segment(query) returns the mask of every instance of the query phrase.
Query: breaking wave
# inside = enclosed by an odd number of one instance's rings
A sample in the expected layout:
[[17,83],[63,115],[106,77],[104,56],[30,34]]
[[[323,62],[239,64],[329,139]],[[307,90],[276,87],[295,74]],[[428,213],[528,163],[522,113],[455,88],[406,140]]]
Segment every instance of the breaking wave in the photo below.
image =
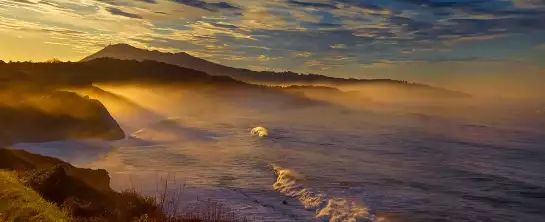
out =
[[296,199],[307,209],[316,209],[316,218],[318,218],[332,222],[349,221],[347,222],[368,221],[376,222],[377,221],[375,216],[364,206],[354,201],[338,197],[331,197],[326,194],[319,192],[307,187],[300,182],[303,178],[302,176],[293,170],[282,168],[276,165],[271,165],[277,177],[277,179],[273,186],[273,189],[285,195]]
[[257,127],[256,127],[251,130],[251,134],[254,135],[256,135],[260,137],[264,137],[268,136],[268,130],[266,128],[259,126]]

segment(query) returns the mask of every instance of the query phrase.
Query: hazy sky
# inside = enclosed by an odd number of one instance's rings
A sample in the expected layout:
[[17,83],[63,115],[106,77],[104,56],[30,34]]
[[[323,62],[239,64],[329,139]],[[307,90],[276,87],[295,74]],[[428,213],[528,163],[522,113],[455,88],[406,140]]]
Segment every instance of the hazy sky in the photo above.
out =
[[521,82],[519,87],[544,87],[545,63],[545,0],[256,0],[0,0],[0,60],[46,60],[54,57],[64,60],[78,60],[111,43],[126,43],[139,47],[174,52],[184,51],[196,56],[231,66],[263,70],[290,70],[305,73],[309,72],[342,77],[373,78],[393,78],[447,84],[477,79],[494,80],[496,84],[513,84],[514,79]]

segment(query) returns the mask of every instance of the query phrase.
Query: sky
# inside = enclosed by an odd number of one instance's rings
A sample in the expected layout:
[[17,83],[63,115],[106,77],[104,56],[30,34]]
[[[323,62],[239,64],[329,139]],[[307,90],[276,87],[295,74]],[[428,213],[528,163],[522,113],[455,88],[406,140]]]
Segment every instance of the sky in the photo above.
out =
[[192,55],[229,66],[258,70],[289,71],[320,74],[338,77],[367,78],[393,78],[439,85],[456,89],[473,91],[490,86],[485,93],[492,94],[512,88],[530,95],[545,91],[545,0],[222,0],[0,0],[0,60],[42,61],[54,58],[77,61],[110,44],[125,43],[141,48],[171,52],[186,52]]

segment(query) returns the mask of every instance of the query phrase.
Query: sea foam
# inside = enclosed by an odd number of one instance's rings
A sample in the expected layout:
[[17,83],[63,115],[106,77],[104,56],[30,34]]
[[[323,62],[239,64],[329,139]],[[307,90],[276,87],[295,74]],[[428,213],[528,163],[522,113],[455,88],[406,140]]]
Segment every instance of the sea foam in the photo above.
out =
[[256,127],[251,130],[251,134],[254,135],[256,135],[260,137],[264,137],[268,136],[268,130],[265,128],[261,126],[257,126],[259,127]]
[[349,221],[347,222],[366,221],[377,221],[374,215],[370,213],[368,208],[354,201],[339,197],[331,197],[324,193],[316,191],[307,187],[299,181],[303,180],[303,176],[292,170],[283,168],[276,165],[271,165],[277,177],[277,179],[273,186],[273,189],[285,195],[296,199],[307,209],[316,209],[316,218],[332,222]]

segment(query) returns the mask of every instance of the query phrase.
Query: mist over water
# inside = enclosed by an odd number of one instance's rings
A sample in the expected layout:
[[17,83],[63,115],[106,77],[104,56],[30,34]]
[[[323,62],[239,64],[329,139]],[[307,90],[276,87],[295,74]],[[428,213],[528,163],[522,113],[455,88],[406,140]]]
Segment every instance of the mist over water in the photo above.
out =
[[[99,86],[99,88],[79,89],[75,91],[101,101],[128,135],[127,139],[113,142],[89,141],[70,141],[34,144],[19,144],[14,147],[61,158],[79,166],[107,169],[112,178],[112,186],[117,189],[136,187],[144,192],[155,192],[158,178],[168,178],[172,183],[187,184],[185,199],[210,198],[222,201],[244,214],[261,221],[538,221],[544,218],[545,203],[541,198],[545,197],[545,116],[543,104],[475,102],[462,104],[404,105],[386,105],[367,101],[349,107],[329,99],[322,105],[299,106],[287,98],[266,93],[246,95],[239,92],[225,92],[154,86]],[[83,152],[86,158],[77,157]]]

